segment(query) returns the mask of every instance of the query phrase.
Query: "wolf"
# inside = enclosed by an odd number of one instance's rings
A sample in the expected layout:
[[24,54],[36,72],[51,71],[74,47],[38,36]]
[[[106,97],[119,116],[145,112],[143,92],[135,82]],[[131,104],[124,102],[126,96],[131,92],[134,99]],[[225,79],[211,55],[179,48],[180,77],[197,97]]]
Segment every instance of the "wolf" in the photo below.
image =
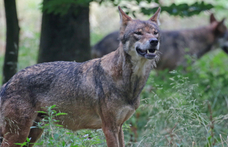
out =
[[[157,66],[156,70],[162,70],[167,69],[172,70],[179,66],[187,67],[186,56],[187,54],[197,59],[201,57],[207,53],[215,48],[221,47],[228,55],[228,32],[227,28],[224,24],[224,19],[218,22],[212,13],[210,16],[210,24],[206,26],[201,27],[192,29],[178,30],[168,31],[162,30],[161,33],[162,34],[160,50],[161,54],[162,54]],[[118,38],[119,32],[115,31],[105,37],[95,45],[92,47],[91,52],[92,58],[102,57],[102,56],[115,50],[118,45]]]
[[56,105],[55,111],[60,112],[64,112],[68,114],[56,118],[63,127],[74,131],[82,129],[97,129],[102,128],[105,136],[108,147],[124,147],[124,137],[122,128],[122,124],[129,118],[139,106],[140,100],[139,95],[143,88],[148,78],[150,72],[159,57],[160,35],[159,23],[160,7],[156,12],[149,20],[145,21],[133,19],[124,13],[122,9],[118,7],[120,18],[119,46],[117,50],[101,58],[97,58],[89,61],[80,63],[60,61],[37,64],[26,68],[20,71],[11,78],[8,82],[4,84],[0,91],[1,109],[1,135],[3,138],[1,147],[16,147],[15,143],[21,143],[25,141],[27,137],[31,138],[30,142],[32,147],[41,135],[43,130],[35,125],[43,119],[43,113],[40,111],[46,111],[48,106]]

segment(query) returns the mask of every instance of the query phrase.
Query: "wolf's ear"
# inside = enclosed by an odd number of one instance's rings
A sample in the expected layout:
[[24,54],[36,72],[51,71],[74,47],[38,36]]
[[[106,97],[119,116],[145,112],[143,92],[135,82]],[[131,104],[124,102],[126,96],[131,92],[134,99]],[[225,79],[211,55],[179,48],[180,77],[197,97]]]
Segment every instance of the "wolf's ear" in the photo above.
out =
[[227,29],[227,28],[224,23],[225,19],[225,18],[220,21],[215,23],[217,24],[213,25],[213,29],[216,34],[222,34],[220,33],[224,34],[224,33]]
[[210,23],[217,22],[216,18],[215,18],[213,13],[211,13],[210,18]]
[[219,23],[219,25],[223,25],[222,24],[224,25],[224,22],[226,18],[223,18]]
[[157,11],[155,13],[149,20],[153,21],[157,23],[157,25],[160,25],[160,21],[159,20],[161,8],[159,7]]
[[124,12],[120,7],[119,5],[118,7],[120,18],[120,23],[122,26],[126,26],[129,20],[130,21],[133,19],[126,14]]
[[216,27],[216,29],[220,30],[221,31],[225,29],[226,29],[226,27],[224,23],[225,19],[224,17],[220,22],[219,21]]

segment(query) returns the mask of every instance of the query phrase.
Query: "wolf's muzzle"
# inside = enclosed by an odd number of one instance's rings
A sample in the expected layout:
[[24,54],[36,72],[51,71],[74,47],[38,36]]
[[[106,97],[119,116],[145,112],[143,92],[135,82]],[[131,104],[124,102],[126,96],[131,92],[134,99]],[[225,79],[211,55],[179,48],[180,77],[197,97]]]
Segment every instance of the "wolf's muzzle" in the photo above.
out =
[[151,38],[149,41],[152,47],[156,47],[158,45],[158,41],[157,38]]

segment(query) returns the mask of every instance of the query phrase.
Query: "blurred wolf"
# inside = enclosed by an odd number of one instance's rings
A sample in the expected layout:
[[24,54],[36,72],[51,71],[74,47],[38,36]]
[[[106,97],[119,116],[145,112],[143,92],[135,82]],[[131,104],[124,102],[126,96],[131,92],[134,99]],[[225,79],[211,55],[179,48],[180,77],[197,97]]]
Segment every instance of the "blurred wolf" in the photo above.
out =
[[16,143],[23,143],[27,137],[31,138],[30,143],[36,142],[41,135],[43,130],[38,127],[32,127],[42,120],[44,114],[38,112],[45,111],[47,106],[57,105],[56,111],[64,112],[68,115],[60,116],[56,118],[63,127],[75,131],[81,129],[95,129],[102,128],[105,135],[108,147],[124,147],[124,140],[122,128],[122,124],[131,116],[138,107],[140,102],[139,95],[143,88],[148,78],[151,69],[159,57],[160,33],[158,26],[159,22],[160,8],[157,11],[148,21],[134,20],[123,12],[118,6],[121,20],[121,24],[119,38],[119,46],[117,50],[103,57],[81,63],[71,62],[64,62],[62,61],[38,64],[25,68],[12,77],[0,90],[1,110],[0,122],[2,131],[1,131],[3,139],[1,147],[14,147]]
[[[181,65],[185,67],[187,66],[186,61],[185,55],[195,56],[193,57],[199,58],[214,48],[221,47],[228,55],[228,32],[226,27],[224,24],[224,19],[218,22],[212,13],[210,19],[210,23],[208,26],[192,29],[185,30],[167,31],[161,31],[162,36],[161,41],[162,43],[160,47],[161,57],[155,69],[160,70],[168,69],[171,70],[175,69],[177,66]],[[100,57],[106,54],[115,50],[118,45],[118,30],[108,35],[95,45],[91,50],[92,58]]]
[[117,49],[119,44],[118,35],[119,37],[119,31],[116,31],[111,33],[106,36],[93,47],[91,51],[92,58],[99,58]]

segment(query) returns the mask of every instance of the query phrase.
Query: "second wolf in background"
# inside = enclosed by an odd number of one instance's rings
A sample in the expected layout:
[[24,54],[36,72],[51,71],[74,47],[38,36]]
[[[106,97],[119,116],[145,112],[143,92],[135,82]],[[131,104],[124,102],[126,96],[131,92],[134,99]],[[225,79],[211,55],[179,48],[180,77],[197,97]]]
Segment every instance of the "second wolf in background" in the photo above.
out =
[[[193,29],[182,30],[168,31],[161,31],[162,35],[162,43],[160,47],[161,56],[156,68],[154,69],[161,70],[167,69],[171,70],[175,69],[177,66],[181,65],[185,67],[187,66],[185,55],[195,56],[193,57],[199,58],[208,52],[215,48],[220,47],[228,54],[228,32],[227,28],[224,24],[224,19],[218,22],[212,13],[210,19],[210,25]],[[115,50],[118,46],[118,38],[119,32],[117,31],[108,35],[95,45],[92,49],[92,58],[100,57],[106,54]]]

